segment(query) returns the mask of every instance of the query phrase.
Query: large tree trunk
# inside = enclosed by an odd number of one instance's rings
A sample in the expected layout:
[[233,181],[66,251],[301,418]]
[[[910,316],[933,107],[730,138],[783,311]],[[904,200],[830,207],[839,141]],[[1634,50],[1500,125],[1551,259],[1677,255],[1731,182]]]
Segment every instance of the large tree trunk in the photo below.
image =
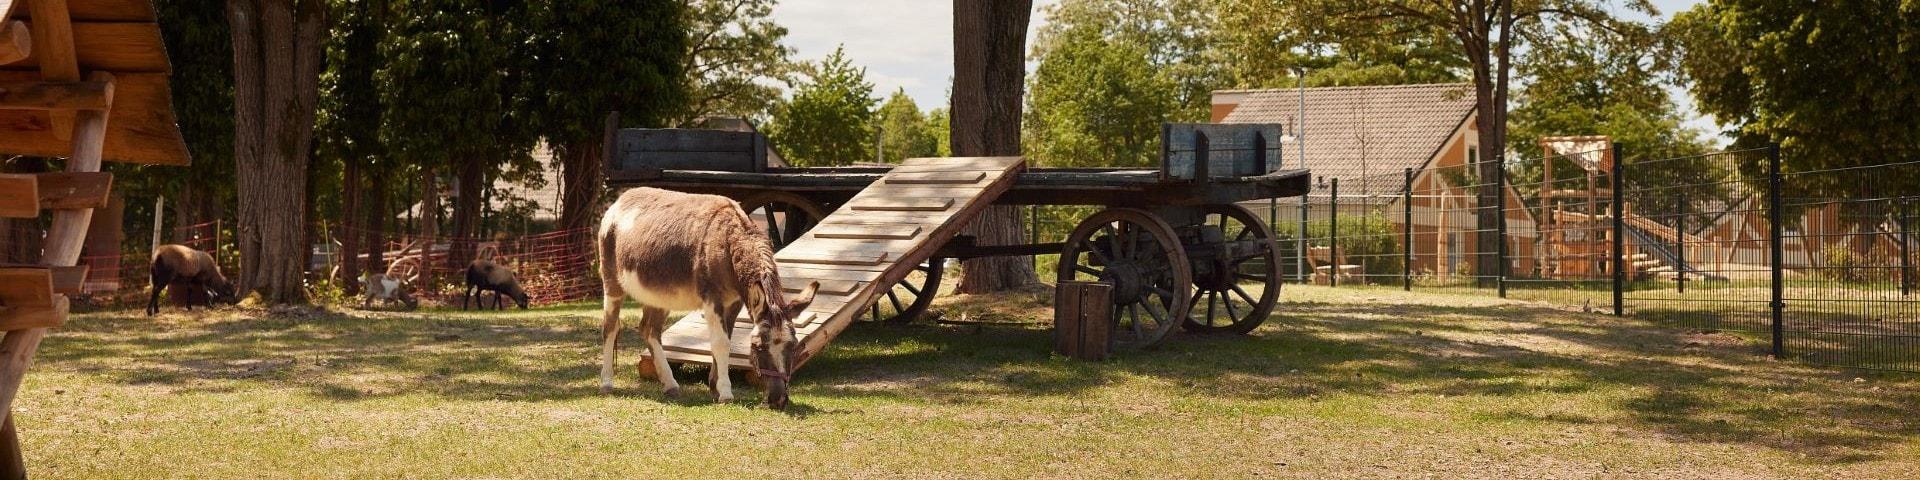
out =
[[560,227],[563,231],[590,227],[598,220],[596,208],[599,204],[602,187],[603,134],[582,142],[556,146],[556,156],[561,160],[563,196]]
[[342,245],[338,252],[341,279],[343,290],[349,296],[358,295],[360,291],[361,264],[356,257],[360,250],[360,226],[355,215],[360,212],[362,193],[361,160],[350,157],[343,159],[342,181],[343,185],[339,237]]
[[467,264],[473,260],[477,244],[480,240],[478,230],[481,209],[484,201],[483,192],[487,162],[469,159],[462,161],[457,172],[453,227],[450,250],[447,260],[449,270],[457,270],[465,268]]
[[437,292],[435,268],[438,264],[434,260],[435,247],[439,241],[440,201],[437,173],[429,168],[423,168],[423,181],[420,186],[422,210],[419,249],[420,284],[432,291]]
[[266,302],[274,304],[305,303],[303,280],[307,259],[307,246],[301,244],[306,232],[305,212],[308,157],[315,120],[326,6],[319,0],[228,0],[227,8],[234,50],[235,155],[240,205],[237,243],[242,260],[238,283],[241,293],[259,292]]
[[[955,73],[952,97],[950,133],[953,154],[957,156],[1016,156],[1021,154],[1021,105],[1024,82],[1025,41],[1032,0],[955,0],[953,4]],[[1023,257],[989,257],[964,261],[959,291],[968,294],[996,292],[1027,286],[1037,282],[1031,259]],[[976,237],[980,245],[1011,245],[1025,243],[1018,208],[1009,206],[992,206],[967,227],[967,233]]]
[[382,234],[386,230],[387,220],[387,198],[389,194],[386,181],[374,181],[367,184],[365,195],[368,201],[363,209],[365,217],[364,222],[361,226],[363,230],[362,243],[366,257],[366,271],[370,273],[385,273],[386,267],[383,256],[385,249],[385,239]]

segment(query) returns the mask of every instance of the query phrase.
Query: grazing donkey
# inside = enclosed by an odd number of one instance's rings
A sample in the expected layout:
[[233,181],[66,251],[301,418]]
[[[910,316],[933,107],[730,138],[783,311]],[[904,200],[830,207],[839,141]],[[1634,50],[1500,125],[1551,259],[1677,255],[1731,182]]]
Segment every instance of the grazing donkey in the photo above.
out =
[[482,294],[489,291],[493,292],[495,309],[504,309],[500,296],[504,294],[514,300],[520,309],[527,310],[529,303],[529,296],[518,283],[515,273],[510,269],[487,260],[476,260],[471,262],[465,274],[467,289],[462,300],[462,310],[466,309],[470,301],[477,308],[485,309]]
[[661,339],[669,312],[700,309],[707,320],[713,363],[709,384],[717,401],[727,402],[733,399],[729,377],[730,337],[736,316],[744,306],[753,322],[750,362],[766,386],[766,404],[782,410],[788,405],[787,385],[800,348],[791,321],[810,304],[819,285],[815,281],[790,300],[782,290],[770,242],[761,228],[757,228],[736,202],[720,196],[688,194],[651,188],[634,188],[623,193],[604,215],[598,234],[604,293],[602,390],[612,391],[622,301],[630,297],[642,306],[641,333],[651,353],[655,370],[669,397],[679,395],[679,386],[665,357]]
[[151,316],[159,312],[159,300],[162,288],[167,288],[175,295],[185,295],[185,307],[190,311],[195,301],[208,300],[207,306],[214,302],[236,303],[234,286],[223,275],[211,255],[206,252],[175,244],[154,246],[151,261],[151,294],[146,313]]

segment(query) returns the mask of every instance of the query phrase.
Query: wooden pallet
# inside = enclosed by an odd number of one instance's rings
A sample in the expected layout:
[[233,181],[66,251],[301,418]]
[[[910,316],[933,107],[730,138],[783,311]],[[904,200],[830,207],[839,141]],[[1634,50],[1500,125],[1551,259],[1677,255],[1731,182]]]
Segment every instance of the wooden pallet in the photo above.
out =
[[[815,302],[793,322],[802,345],[801,365],[820,351],[881,295],[912,272],[1010,187],[1025,161],[1017,157],[910,158],[853,197],[806,234],[775,254],[784,287],[794,292],[813,280],[821,283]],[[669,362],[710,364],[707,320],[698,312],[683,317],[666,331],[663,340]],[[731,336],[732,366],[745,370],[751,325],[743,312]]]

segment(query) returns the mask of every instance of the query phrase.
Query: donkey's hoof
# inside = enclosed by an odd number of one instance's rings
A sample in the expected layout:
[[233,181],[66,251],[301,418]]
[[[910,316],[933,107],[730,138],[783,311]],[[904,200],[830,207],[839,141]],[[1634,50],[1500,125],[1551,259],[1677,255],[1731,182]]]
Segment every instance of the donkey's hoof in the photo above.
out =
[[608,395],[613,393],[613,386],[610,384],[603,384],[600,388],[600,393],[604,395]]
[[680,398],[681,394],[681,388],[676,386],[665,390],[665,396],[669,398]]
[[725,395],[716,395],[714,400],[718,403],[724,404],[728,403],[732,403],[734,400],[733,396],[729,394]]

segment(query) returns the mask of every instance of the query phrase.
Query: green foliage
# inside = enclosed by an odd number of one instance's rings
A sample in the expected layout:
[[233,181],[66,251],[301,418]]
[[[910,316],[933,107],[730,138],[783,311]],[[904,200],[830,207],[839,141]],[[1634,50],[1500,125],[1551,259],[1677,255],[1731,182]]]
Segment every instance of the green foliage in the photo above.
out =
[[193,161],[188,167],[151,166],[111,162],[104,167],[115,174],[114,188],[128,199],[124,225],[127,245],[145,249],[150,239],[153,197],[168,196],[170,202],[178,202],[180,193],[192,188],[195,194],[208,195],[211,204],[220,211],[235,212],[237,190],[234,184],[232,70],[232,45],[222,0],[163,0],[155,3],[163,38],[171,55],[172,75],[169,81],[176,120]]
[[[1684,50],[1680,69],[1692,83],[1691,92],[1699,108],[1731,128],[1736,147],[1752,147],[1775,141],[1781,144],[1783,168],[1787,172],[1879,164],[1920,159],[1920,44],[1920,4],[1910,0],[1853,0],[1818,6],[1775,0],[1716,0],[1677,15],[1668,28],[1671,39]],[[1852,175],[1811,175],[1796,178],[1787,185],[1789,196],[1815,195],[1856,196],[1890,190],[1920,188],[1920,176],[1882,175],[1867,183]],[[1742,170],[1756,175],[1765,169],[1765,161],[1749,161]]]
[[906,158],[929,157],[937,155],[940,141],[929,127],[928,117],[919,108],[910,96],[902,88],[891,95],[877,112],[883,160],[894,164]]
[[935,139],[935,156],[942,157],[952,156],[952,149],[950,131],[951,120],[949,110],[941,107],[928,112],[924,127],[929,137]]
[[1217,22],[1212,35],[1223,77],[1239,88],[1289,88],[1295,86],[1294,68],[1305,69],[1309,86],[1378,85],[1457,82],[1468,69],[1467,58],[1450,37],[1422,25],[1419,20],[1400,16],[1375,16],[1364,22],[1334,22],[1322,17],[1337,1],[1217,0]]
[[780,147],[786,159],[798,166],[826,166],[845,165],[857,160],[871,158],[873,150],[872,124],[875,119],[873,85],[865,79],[865,69],[854,67],[840,47],[819,63],[808,64],[807,80],[796,86],[791,98],[777,106],[773,121],[767,129],[770,142]]
[[655,127],[667,124],[676,113],[684,111],[689,86],[682,51],[687,50],[687,4],[678,0],[578,0],[565,2],[529,2],[529,46],[536,60],[526,72],[531,112],[537,112],[531,127],[551,144],[564,145],[597,140],[601,135],[606,113],[617,110],[626,125]]
[[1136,44],[1110,38],[1095,25],[1082,25],[1055,32],[1039,47],[1039,63],[1029,81],[1027,111],[1023,123],[1027,154],[1041,165],[1060,167],[1079,166],[1149,166],[1158,160],[1160,124],[1173,119],[1177,105],[1175,82],[1152,67],[1148,50]]
[[[1365,273],[1375,275],[1401,272],[1404,264],[1402,238],[1402,229],[1386,213],[1348,214],[1344,209],[1338,220],[1338,248],[1348,263],[1362,265]],[[1310,247],[1329,247],[1333,223],[1324,218],[1306,222],[1306,237]],[[1295,255],[1294,239],[1299,238],[1300,223],[1283,221],[1273,226],[1277,237],[1288,255]]]
[[743,117],[758,122],[766,121],[781,98],[780,84],[792,84],[796,67],[790,60],[793,49],[783,44],[787,31],[770,19],[776,0],[687,0],[687,26],[688,42],[681,60],[683,64],[686,100],[670,123],[686,127],[702,116],[714,115]]
[[394,156],[416,165],[448,166],[467,161],[496,162],[511,158],[525,159],[536,138],[527,122],[519,89],[523,74],[536,67],[526,53],[524,25],[514,24],[526,14],[523,10],[491,11],[488,3],[475,0],[418,0],[398,2],[396,19],[390,23],[390,39],[380,48],[383,61],[375,76],[385,88],[379,93],[382,103],[387,106],[381,139]]

